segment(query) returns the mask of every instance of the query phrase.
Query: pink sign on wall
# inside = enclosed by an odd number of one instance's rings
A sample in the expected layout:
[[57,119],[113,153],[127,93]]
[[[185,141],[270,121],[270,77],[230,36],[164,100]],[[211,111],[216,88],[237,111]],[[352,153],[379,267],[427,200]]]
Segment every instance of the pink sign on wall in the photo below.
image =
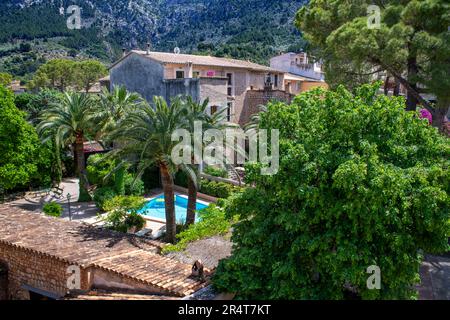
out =
[[210,70],[208,71],[207,72],[207,77],[214,77],[215,75],[215,71],[214,70]]

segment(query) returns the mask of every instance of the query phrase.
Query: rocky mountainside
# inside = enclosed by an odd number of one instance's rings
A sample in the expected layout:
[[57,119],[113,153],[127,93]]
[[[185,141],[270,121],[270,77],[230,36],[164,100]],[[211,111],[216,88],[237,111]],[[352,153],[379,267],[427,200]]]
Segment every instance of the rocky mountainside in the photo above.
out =
[[[67,55],[96,57],[106,62],[116,59],[122,48],[142,48],[150,41],[154,50],[171,51],[178,46],[182,52],[197,53],[207,53],[215,55],[246,59],[267,64],[270,57],[280,51],[298,50],[304,46],[301,35],[292,24],[296,12],[307,0],[64,0],[2,0],[0,4],[0,60],[4,65],[0,65],[0,71],[9,71],[18,76],[23,76],[31,72],[46,59]],[[66,21],[72,15],[66,11],[72,4],[81,7],[81,30],[69,30]]]

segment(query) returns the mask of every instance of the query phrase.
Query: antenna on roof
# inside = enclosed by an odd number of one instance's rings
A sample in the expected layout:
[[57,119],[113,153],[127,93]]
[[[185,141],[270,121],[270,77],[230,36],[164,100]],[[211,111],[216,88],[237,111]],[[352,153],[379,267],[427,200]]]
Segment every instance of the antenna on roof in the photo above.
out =
[[179,47],[175,47],[174,49],[174,53],[176,54],[180,54],[181,51]]

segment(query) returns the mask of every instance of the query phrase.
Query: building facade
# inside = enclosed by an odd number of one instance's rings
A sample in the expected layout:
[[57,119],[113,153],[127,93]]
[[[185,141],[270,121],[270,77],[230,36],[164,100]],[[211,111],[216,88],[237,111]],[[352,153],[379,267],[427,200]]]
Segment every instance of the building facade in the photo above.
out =
[[209,98],[209,112],[213,113],[226,108],[227,121],[242,125],[246,124],[251,119],[248,115],[248,101],[258,92],[265,90],[265,96],[270,96],[267,91],[271,91],[274,97],[280,96],[279,92],[285,92],[284,72],[268,67],[245,61],[207,56],[203,56],[143,51],[131,51],[110,68],[110,87],[121,85],[125,86],[128,90],[140,93],[146,100],[151,102],[154,96],[163,96],[167,101],[178,95],[188,95],[198,102]]
[[283,71],[290,74],[304,77],[313,80],[324,81],[325,77],[322,63],[315,61],[304,52],[298,53],[294,53],[285,53],[278,56],[274,57],[270,60],[270,66],[275,69]]

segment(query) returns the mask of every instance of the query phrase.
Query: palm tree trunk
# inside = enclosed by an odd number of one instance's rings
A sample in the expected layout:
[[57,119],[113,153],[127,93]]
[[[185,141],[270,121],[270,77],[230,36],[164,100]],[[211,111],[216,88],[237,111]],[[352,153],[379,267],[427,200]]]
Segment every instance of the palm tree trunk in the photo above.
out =
[[84,137],[82,133],[78,133],[76,137],[75,147],[77,174],[79,178],[79,197],[78,202],[87,202],[91,200],[91,198],[87,190],[89,186],[87,176],[85,165],[84,148]]
[[174,196],[174,182],[172,177],[166,164],[161,164],[160,167],[161,174],[165,200],[166,224],[166,241],[170,243],[175,243],[176,237],[176,221],[175,217]]
[[197,194],[197,190],[196,186],[190,177],[188,179],[188,204],[186,220],[186,225],[191,225],[195,223],[196,213]]

